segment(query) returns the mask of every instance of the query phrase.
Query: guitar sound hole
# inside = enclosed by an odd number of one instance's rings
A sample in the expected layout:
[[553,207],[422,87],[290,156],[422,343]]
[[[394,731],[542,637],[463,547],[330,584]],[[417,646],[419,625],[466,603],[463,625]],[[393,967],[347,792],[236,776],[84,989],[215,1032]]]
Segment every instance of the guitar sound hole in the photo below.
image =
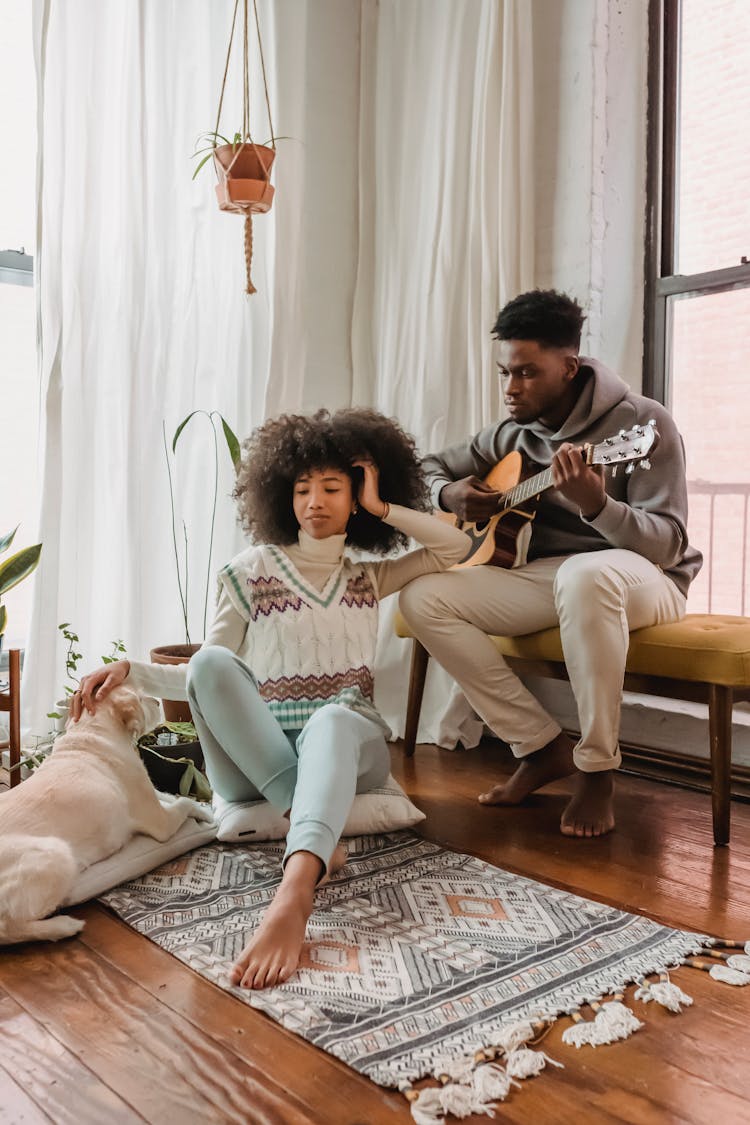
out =
[[488,526],[490,521],[486,520],[484,521],[480,521],[475,523],[475,528],[477,532],[481,532],[485,530]]

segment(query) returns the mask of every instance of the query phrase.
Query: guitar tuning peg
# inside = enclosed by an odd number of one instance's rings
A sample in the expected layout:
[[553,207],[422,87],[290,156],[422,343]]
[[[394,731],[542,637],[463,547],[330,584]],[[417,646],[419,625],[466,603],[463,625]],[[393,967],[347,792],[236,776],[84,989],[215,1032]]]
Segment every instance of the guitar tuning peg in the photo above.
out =
[[647,458],[643,458],[639,463],[639,468],[646,471],[651,469],[651,461]]
[[625,470],[627,475],[632,475],[632,472],[633,474],[635,468],[635,464],[631,462],[626,466],[626,470]]

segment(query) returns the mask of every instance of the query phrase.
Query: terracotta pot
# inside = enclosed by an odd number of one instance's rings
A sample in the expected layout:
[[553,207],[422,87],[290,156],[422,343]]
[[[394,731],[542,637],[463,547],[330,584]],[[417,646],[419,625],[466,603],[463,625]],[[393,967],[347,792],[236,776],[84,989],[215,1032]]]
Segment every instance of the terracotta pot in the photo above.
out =
[[[186,664],[194,654],[201,646],[197,644],[179,644],[173,645],[160,646],[151,650],[150,657],[152,663],[164,665],[173,665]],[[165,719],[170,722],[193,722],[189,704],[185,701],[162,700]]]
[[215,148],[214,159],[218,177],[218,182],[215,188],[220,210],[246,214],[266,212],[270,209],[275,191],[270,182],[271,168],[276,155],[275,150],[266,146],[244,143],[240,145],[222,145]]
[[266,180],[252,180],[229,178],[214,185],[220,210],[245,214],[252,213],[262,213],[270,210],[274,194],[274,187]]
[[230,178],[242,180],[254,180],[267,181],[276,155],[275,149],[261,145],[253,145],[246,142],[236,146],[230,144],[219,146],[214,150],[214,158],[219,179],[224,180],[224,172]]

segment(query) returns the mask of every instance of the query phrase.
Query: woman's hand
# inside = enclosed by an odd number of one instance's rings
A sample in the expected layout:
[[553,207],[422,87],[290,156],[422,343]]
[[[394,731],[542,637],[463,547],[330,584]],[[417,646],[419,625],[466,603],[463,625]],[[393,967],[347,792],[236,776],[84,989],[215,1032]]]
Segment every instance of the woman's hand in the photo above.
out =
[[76,723],[80,718],[84,709],[93,714],[98,703],[103,699],[116,687],[123,683],[129,674],[130,670],[130,663],[126,660],[121,660],[103,666],[86,675],[80,680],[78,689],[71,698],[69,711],[71,719]]
[[359,504],[367,511],[378,519],[382,519],[388,513],[389,505],[380,498],[379,489],[379,469],[372,459],[365,457],[352,461],[353,466],[363,468],[363,481],[360,487],[357,499]]

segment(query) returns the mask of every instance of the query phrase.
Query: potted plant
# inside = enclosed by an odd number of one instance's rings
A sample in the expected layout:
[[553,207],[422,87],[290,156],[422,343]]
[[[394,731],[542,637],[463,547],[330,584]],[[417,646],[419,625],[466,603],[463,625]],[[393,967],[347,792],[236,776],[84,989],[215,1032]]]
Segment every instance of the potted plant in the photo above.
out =
[[216,194],[220,209],[241,214],[245,217],[244,243],[246,270],[246,293],[256,293],[251,277],[252,249],[253,243],[252,214],[269,211],[275,190],[270,183],[270,174],[275,154],[275,142],[257,6],[253,7],[271,140],[265,144],[258,144],[253,140],[250,127],[248,6],[246,2],[243,11],[243,105],[241,130],[235,133],[231,142],[219,132],[223,101],[235,29],[238,4],[236,0],[214,132],[201,135],[210,142],[207,148],[199,150],[195,155],[206,153],[196,169],[193,178],[211,155],[217,175]]
[[[2,603],[2,598],[5,594],[29,575],[35,569],[38,564],[43,544],[37,544],[20,550],[0,564],[0,650],[2,649],[3,639],[7,625],[7,612],[5,607]],[[11,546],[18,528],[0,538],[0,554],[5,553]]]
[[[164,792],[193,796],[201,800],[210,800],[211,792],[207,779],[202,771],[204,766],[202,750],[192,723],[177,723],[165,722],[138,740],[138,750],[154,787]],[[55,728],[44,740],[38,739],[35,751],[27,755],[23,763],[28,770],[39,766],[53,748],[57,735],[63,731],[67,722],[70,700],[79,685],[78,666],[83,656],[78,650],[80,643],[78,635],[67,622],[59,625],[58,629],[66,642],[64,696],[56,702],[54,711],[48,713],[47,717],[55,721]],[[111,641],[110,652],[101,657],[102,664],[111,664],[127,655],[122,639]]]
[[193,180],[209,160],[213,159],[218,181],[215,188],[220,209],[245,214],[266,212],[270,209],[274,194],[274,189],[270,182],[271,168],[276,156],[275,143],[278,137],[258,145],[249,137],[244,141],[241,132],[236,132],[232,141],[217,132],[202,133],[196,144],[206,139],[208,144],[195,150],[192,156],[201,158],[193,174]]
[[[181,561],[178,546],[174,489],[169,450],[167,445],[166,430],[163,423],[163,438],[169,485],[173,543],[177,581],[185,634],[184,642],[159,646],[151,650],[150,656],[153,663],[162,664],[186,664],[201,645],[192,641],[188,613],[187,586],[189,546],[187,532],[183,521],[184,556]],[[178,426],[172,439],[171,450],[174,456],[180,437],[188,424],[195,416],[203,416],[209,421],[212,430],[214,450],[213,500],[210,524],[208,558],[203,603],[203,637],[206,631],[209,592],[212,576],[211,570],[215,521],[218,490],[218,452],[219,442],[217,420],[221,422],[221,430],[235,471],[240,467],[240,443],[230,426],[218,411],[194,410]],[[190,722],[192,718],[188,704],[182,701],[162,700],[165,717],[169,723]]]

